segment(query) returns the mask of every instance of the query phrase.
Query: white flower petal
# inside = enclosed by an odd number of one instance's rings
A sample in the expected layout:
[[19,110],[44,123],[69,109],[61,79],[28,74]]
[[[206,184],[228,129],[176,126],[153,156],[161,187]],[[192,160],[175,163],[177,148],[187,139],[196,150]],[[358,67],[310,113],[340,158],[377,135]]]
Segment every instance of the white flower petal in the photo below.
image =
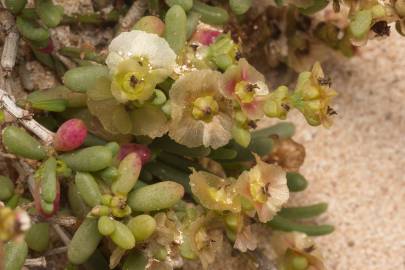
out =
[[261,81],[258,81],[254,83],[257,85],[257,88],[255,88],[255,94],[260,96],[264,96],[268,94],[269,94],[269,89],[265,82]]
[[112,73],[115,73],[117,65],[122,61],[135,56],[146,57],[153,68],[163,68],[173,70],[176,64],[176,54],[170,47],[166,40],[158,36],[158,35],[137,30],[134,30],[129,32],[123,32],[113,39],[109,46],[109,53],[107,57],[106,62]]

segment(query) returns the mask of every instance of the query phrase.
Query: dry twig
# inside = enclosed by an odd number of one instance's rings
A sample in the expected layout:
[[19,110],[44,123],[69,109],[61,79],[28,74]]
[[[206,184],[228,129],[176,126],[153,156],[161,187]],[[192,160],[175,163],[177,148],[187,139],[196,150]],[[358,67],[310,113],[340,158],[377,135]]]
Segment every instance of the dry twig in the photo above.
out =
[[127,13],[120,21],[120,32],[124,31],[128,31],[144,14],[146,11],[148,7],[148,1],[146,0],[136,0],[130,8]]
[[10,114],[14,117],[26,128],[32,132],[36,135],[43,141],[45,145],[49,145],[53,142],[54,133],[45,128],[32,118],[32,116],[30,112],[26,110],[20,108],[16,105],[12,96],[2,89],[0,89],[0,107],[6,110]]

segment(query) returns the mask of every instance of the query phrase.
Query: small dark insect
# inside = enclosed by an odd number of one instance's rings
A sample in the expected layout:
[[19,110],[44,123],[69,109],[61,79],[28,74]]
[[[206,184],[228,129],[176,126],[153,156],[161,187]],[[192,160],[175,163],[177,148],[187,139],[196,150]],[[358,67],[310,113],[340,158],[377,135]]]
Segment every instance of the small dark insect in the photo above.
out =
[[332,108],[328,106],[327,110],[327,114],[330,115],[337,115],[337,112]]
[[273,20],[271,22],[270,20],[269,26],[271,33],[270,38],[273,39],[277,39],[281,36],[282,32],[280,29],[280,28],[277,23],[277,21]]
[[375,23],[371,28],[378,36],[389,36],[390,32],[390,27],[387,22],[388,21],[379,21]]
[[256,89],[259,88],[257,84],[253,84],[249,83],[246,88],[247,93],[248,92],[252,92]]
[[212,114],[212,109],[209,107],[208,107],[203,110],[204,114],[208,116]]
[[315,250],[315,246],[313,245],[310,246],[304,249],[305,252],[310,253]]
[[131,87],[135,87],[137,85],[138,81],[138,80],[133,74],[130,78],[130,85]]
[[331,87],[332,82],[330,78],[326,77],[324,78],[319,78],[318,80],[319,84],[324,85],[328,85],[328,87]]
[[302,31],[305,32],[310,28],[311,24],[311,20],[308,16],[302,15],[300,14],[297,19],[297,28]]
[[242,55],[240,51],[237,51],[235,55],[235,58],[237,61],[241,59],[242,57]]
[[285,111],[289,111],[290,110],[290,106],[288,104],[284,103],[282,103],[281,106]]
[[195,52],[199,46],[196,44],[191,44],[190,46]]
[[257,125],[255,121],[251,120],[249,121],[248,122],[248,126],[253,129],[256,129],[257,127]]

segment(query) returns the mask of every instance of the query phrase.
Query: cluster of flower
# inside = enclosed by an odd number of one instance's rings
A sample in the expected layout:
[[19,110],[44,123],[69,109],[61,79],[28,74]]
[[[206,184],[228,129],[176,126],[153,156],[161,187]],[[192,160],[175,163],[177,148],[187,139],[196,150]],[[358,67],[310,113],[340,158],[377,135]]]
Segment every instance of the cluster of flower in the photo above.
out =
[[279,86],[275,91],[270,91],[263,76],[241,56],[239,45],[232,40],[229,34],[222,33],[222,30],[201,23],[195,32],[177,55],[165,39],[155,34],[137,30],[122,33],[111,42],[107,59],[109,74],[98,79],[95,86],[88,91],[88,107],[91,113],[99,119],[105,129],[114,134],[131,134],[148,136],[152,138],[159,137],[168,132],[169,136],[177,142],[188,147],[206,146],[216,149],[227,144],[232,138],[245,148],[250,142],[249,129],[256,127],[255,122],[265,116],[285,119],[289,109],[296,108],[303,113],[309,124],[329,126],[331,110],[329,106],[330,100],[337,94],[330,88],[319,64],[315,64],[312,71],[300,73],[295,91],[290,92],[286,86]]
[[[244,58],[243,44],[221,25],[226,11],[195,1],[166,1],[168,6],[163,22],[158,16],[143,16],[130,31],[119,33],[108,46],[108,54],[105,60],[100,56],[90,59],[99,63],[72,68],[63,75],[63,86],[32,92],[23,103],[28,108],[54,113],[46,116],[58,122],[53,128],[58,131],[51,136],[52,146],[42,144],[24,130],[12,125],[3,129],[2,144],[11,155],[30,160],[37,173],[31,175],[29,183],[36,210],[32,209],[33,215],[41,220],[31,227],[24,240],[15,241],[14,236],[27,228],[13,229],[15,224],[26,224],[11,209],[21,204],[20,198],[24,191],[19,192],[10,179],[2,178],[0,199],[8,202],[6,207],[0,207],[0,216],[7,216],[7,222],[0,221],[1,240],[13,239],[6,244],[6,270],[15,270],[23,264],[29,248],[38,252],[45,252],[49,245],[49,218],[61,215],[60,207],[66,207],[81,223],[69,244],[67,256],[72,265],[87,264],[97,252],[102,239],[106,239],[102,246],[110,252],[110,268],[137,269],[174,269],[198,259],[205,270],[214,262],[223,249],[225,237],[241,252],[257,250],[259,242],[253,226],[265,224],[272,236],[271,246],[275,254],[274,261],[279,269],[294,270],[325,269],[318,251],[308,236],[327,234],[334,230],[330,225],[306,225],[295,223],[295,219],[314,217],[326,211],[325,204],[300,207],[286,207],[290,192],[304,190],[307,184],[305,179],[297,172],[303,161],[305,153],[301,146],[291,139],[293,127],[286,123],[256,132],[257,121],[267,118],[286,119],[289,110],[298,109],[310,125],[330,127],[334,111],[329,104],[336,94],[318,62],[311,69],[300,73],[293,91],[283,84],[271,89],[263,75]],[[17,13],[20,17],[17,26],[24,37],[32,42],[36,37],[30,35],[23,17],[24,3]],[[231,8],[238,16],[250,8],[250,1],[230,1]],[[297,6],[303,14],[325,8],[324,1],[310,1],[312,6]],[[365,24],[354,19],[352,33],[358,33]],[[372,17],[380,11],[373,5],[369,11]],[[58,24],[63,19],[58,7]],[[70,181],[63,192],[63,180]],[[47,34],[44,44],[50,44]]]

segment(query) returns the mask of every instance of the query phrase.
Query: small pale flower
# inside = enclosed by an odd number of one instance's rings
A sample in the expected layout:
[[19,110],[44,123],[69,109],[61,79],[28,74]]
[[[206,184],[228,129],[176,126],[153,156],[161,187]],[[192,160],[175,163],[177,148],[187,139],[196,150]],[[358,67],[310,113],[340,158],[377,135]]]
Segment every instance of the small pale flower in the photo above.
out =
[[291,105],[299,110],[304,116],[309,124],[315,126],[322,124],[326,127],[330,127],[332,123],[330,118],[335,112],[329,105],[333,97],[337,95],[336,91],[330,88],[330,79],[326,78],[318,61],[314,65],[311,72],[304,72],[300,73],[294,93],[290,97]]
[[117,66],[123,61],[132,58],[142,58],[147,59],[153,69],[165,69],[169,71],[173,70],[176,64],[176,55],[169,45],[166,40],[155,34],[147,33],[143,31],[135,30],[128,32],[123,32],[113,39],[108,48],[109,52],[106,63],[112,74],[116,73]]
[[289,195],[286,178],[286,173],[279,166],[267,163],[261,160],[259,156],[255,155],[256,161],[257,164],[251,169],[242,173],[237,180],[237,185],[238,191],[246,200],[252,204],[255,210],[252,214],[250,210],[248,213],[254,215],[256,212],[260,221],[264,223],[269,221],[281,208],[283,204],[287,202]]
[[294,269],[317,270],[325,270],[326,268],[319,250],[317,248],[311,239],[306,235],[302,233],[297,232],[283,233],[279,232],[275,232],[272,237],[271,242],[273,248],[275,252],[278,257],[278,264],[281,269]]
[[231,138],[232,116],[232,107],[230,102],[221,95],[223,84],[221,74],[218,72],[210,70],[201,70],[199,71],[193,71],[182,76],[173,84],[170,91],[171,109],[171,121],[169,129],[169,136],[179,143],[189,147],[197,147],[202,145],[206,147],[218,148],[228,143]]
[[153,69],[146,58],[130,58],[119,63],[117,67],[117,72],[112,76],[111,91],[113,95],[119,102],[124,103],[128,101],[137,101],[141,103],[151,98],[154,92],[155,86],[159,83],[163,82],[168,76],[167,70],[161,69]]
[[94,85],[87,93],[88,100],[87,101],[88,108],[91,114],[98,118],[105,130],[113,134],[125,134],[144,135],[153,138],[161,136],[167,132],[168,120],[162,110],[157,106],[150,104],[146,104],[138,108],[131,104],[123,104],[117,101],[115,97],[113,96],[110,88],[111,82],[109,78],[105,77],[100,77]]
[[233,247],[243,252],[249,251],[247,250],[254,251],[257,247],[258,243],[258,239],[252,230],[252,225],[245,225],[236,235],[236,239]]
[[198,172],[194,170],[190,177],[190,185],[193,193],[198,199],[203,206],[210,210],[223,211],[227,210],[234,212],[241,212],[241,204],[234,183],[230,179],[222,178],[210,173],[203,171],[198,171]]
[[224,74],[225,81],[224,94],[227,98],[235,100],[239,103],[243,112],[247,115],[249,119],[260,119],[263,115],[263,104],[269,92],[269,90],[265,82],[264,76],[259,72],[244,59],[240,59],[237,65],[229,67]]
[[168,76],[172,74],[176,63],[176,55],[167,42],[162,38],[155,34],[137,30],[128,32],[124,32],[114,38],[109,46],[109,53],[106,60],[107,66],[109,67],[112,78],[111,90],[113,95],[119,102],[123,103],[136,100],[142,103],[151,97],[154,89],[157,84],[164,81]]
[[202,269],[207,269],[209,265],[215,261],[216,254],[222,249],[223,241],[223,233],[221,229],[221,223],[214,213],[208,212],[207,214],[199,217],[195,220],[190,223],[184,230],[184,238],[187,242],[188,253],[192,253],[196,255],[200,260],[202,265]]

